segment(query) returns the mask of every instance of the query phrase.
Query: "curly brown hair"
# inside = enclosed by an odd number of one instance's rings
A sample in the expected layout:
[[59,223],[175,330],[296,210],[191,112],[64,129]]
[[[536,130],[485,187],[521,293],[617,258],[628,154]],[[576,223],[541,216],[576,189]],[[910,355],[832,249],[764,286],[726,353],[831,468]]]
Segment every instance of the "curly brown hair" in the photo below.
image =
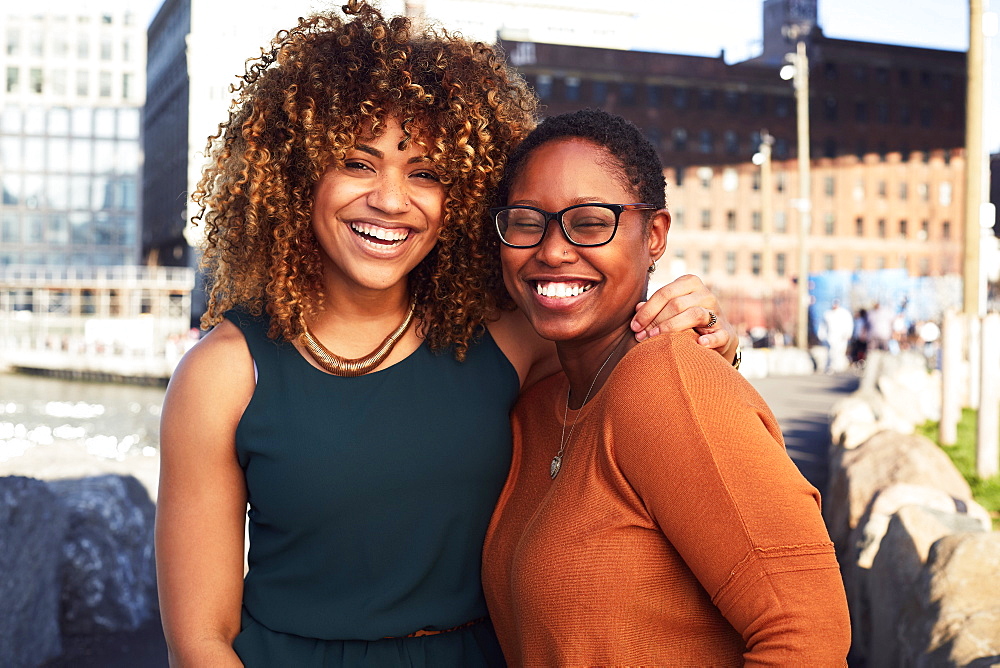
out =
[[468,41],[441,28],[415,27],[406,17],[387,18],[366,3],[354,0],[342,7],[343,14],[323,13],[300,19],[296,28],[279,32],[259,58],[248,60],[246,71],[234,88],[235,98],[228,119],[208,141],[209,160],[192,198],[200,209],[191,222],[206,226],[202,263],[209,289],[208,309],[201,321],[204,328],[218,323],[226,311],[237,306],[257,315],[266,310],[271,320],[269,336],[293,340],[302,333],[302,319],[318,312],[324,298],[321,277],[321,250],[311,226],[314,185],[331,166],[341,165],[360,132],[380,133],[387,118],[399,118],[426,151],[445,188],[444,217],[436,246],[409,275],[423,335],[433,349],[451,347],[459,360],[485,323],[511,304],[500,279],[498,240],[484,225],[486,210],[511,149],[533,128],[536,99],[519,75],[509,69],[495,46]]

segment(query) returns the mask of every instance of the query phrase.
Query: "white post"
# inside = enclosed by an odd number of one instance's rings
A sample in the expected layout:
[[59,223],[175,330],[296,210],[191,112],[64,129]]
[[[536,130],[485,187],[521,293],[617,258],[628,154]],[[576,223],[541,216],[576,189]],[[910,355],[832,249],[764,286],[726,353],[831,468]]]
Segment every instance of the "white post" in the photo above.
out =
[[1000,472],[1000,314],[993,313],[983,317],[981,329],[982,354],[981,359],[979,407],[977,427],[976,468],[978,477],[985,479],[995,476]]
[[942,374],[941,391],[941,417],[939,425],[939,440],[942,445],[954,445],[957,440],[957,425],[960,419],[964,393],[963,380],[964,375],[962,367],[963,363],[964,326],[963,317],[954,311],[947,311],[943,317],[941,342],[942,348],[941,370]]

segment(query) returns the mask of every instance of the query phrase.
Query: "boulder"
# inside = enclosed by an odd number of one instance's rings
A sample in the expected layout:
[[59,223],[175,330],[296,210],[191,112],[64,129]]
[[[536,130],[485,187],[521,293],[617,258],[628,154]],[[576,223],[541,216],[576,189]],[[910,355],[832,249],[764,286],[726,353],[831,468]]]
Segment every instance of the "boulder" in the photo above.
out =
[[42,481],[24,477],[13,476],[0,478],[0,630],[0,665],[15,668],[35,666],[59,655],[62,650],[59,625],[59,579],[60,551],[67,525],[67,513],[57,498]]
[[970,488],[947,456],[935,443],[920,435],[884,431],[876,434],[854,450],[837,450],[831,455],[829,480],[823,506],[824,515],[832,540],[835,542],[842,565],[848,553],[850,533],[858,524],[871,502],[879,491],[896,483],[906,483],[939,489],[951,497],[966,502],[973,501]]
[[930,549],[926,565],[915,584],[911,604],[904,608],[897,627],[897,636],[900,641],[900,665],[920,667],[947,666],[988,666],[1000,662],[1000,598],[1000,532],[955,533],[939,539]]
[[68,511],[70,524],[62,549],[62,630],[64,634],[129,631],[134,630],[155,615],[157,610],[153,539],[154,506],[142,484],[132,476],[106,475],[87,478],[49,481],[49,487]]
[[[919,579],[931,547],[939,538],[958,532],[984,531],[981,518],[954,512],[954,506],[950,509],[916,505],[906,505],[898,509],[888,522],[877,551],[870,562],[870,569],[860,568],[852,608],[852,629],[856,647],[860,648],[872,666],[890,666],[901,665],[897,630],[902,610],[914,594],[914,583]],[[948,500],[928,497],[930,504],[946,506]],[[917,492],[911,489],[896,494],[900,497]]]

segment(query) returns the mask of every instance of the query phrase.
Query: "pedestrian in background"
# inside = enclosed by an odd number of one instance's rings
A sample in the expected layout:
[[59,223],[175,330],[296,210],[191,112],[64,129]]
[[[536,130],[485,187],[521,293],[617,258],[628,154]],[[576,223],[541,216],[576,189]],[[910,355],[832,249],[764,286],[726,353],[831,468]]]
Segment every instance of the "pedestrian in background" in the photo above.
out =
[[830,308],[825,311],[822,317],[821,326],[824,332],[826,346],[828,351],[825,372],[830,373],[841,372],[849,368],[848,346],[854,333],[854,320],[849,310],[841,306],[838,299],[833,299]]

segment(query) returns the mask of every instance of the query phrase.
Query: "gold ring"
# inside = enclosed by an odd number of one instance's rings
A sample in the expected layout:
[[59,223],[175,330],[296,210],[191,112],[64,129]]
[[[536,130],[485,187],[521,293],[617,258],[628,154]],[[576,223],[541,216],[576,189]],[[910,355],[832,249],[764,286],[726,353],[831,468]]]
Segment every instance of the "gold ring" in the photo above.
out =
[[708,310],[710,317],[708,324],[705,326],[708,328],[714,327],[718,320],[716,315],[712,310]]

